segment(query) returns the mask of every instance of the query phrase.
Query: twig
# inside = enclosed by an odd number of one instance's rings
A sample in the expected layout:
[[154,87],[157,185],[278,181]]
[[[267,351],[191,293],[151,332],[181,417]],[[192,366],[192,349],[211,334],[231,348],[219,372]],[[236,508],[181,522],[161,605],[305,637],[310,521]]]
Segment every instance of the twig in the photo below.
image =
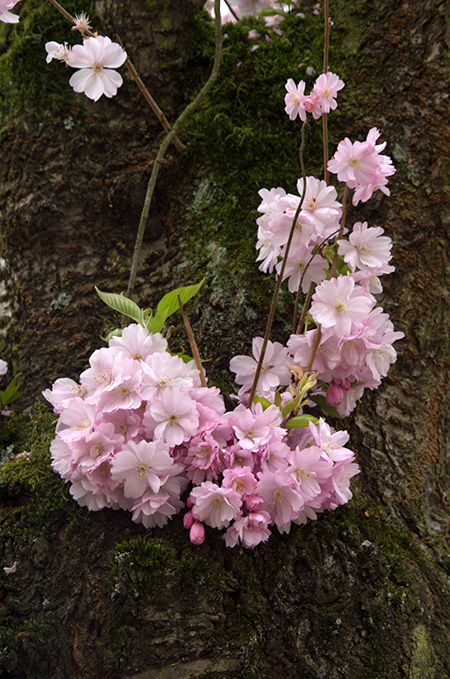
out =
[[[342,238],[343,233],[346,219],[348,196],[348,187],[346,183],[345,187],[343,199],[343,209],[341,219],[340,227],[337,240]],[[333,260],[332,265],[330,271],[330,278],[335,277],[336,273],[338,256],[338,246],[337,242],[336,242]]]
[[161,165],[168,147],[177,133],[192,113],[205,98],[217,78],[219,71],[221,59],[222,33],[220,10],[220,0],[215,0],[215,37],[216,43],[213,67],[210,75],[207,81],[196,97],[184,110],[174,124],[171,130],[162,141],[153,165],[141,214],[135,245],[126,296],[129,297],[134,287],[142,244],[151,203]]
[[[166,117],[149,92],[136,70],[128,55],[125,64],[128,69],[145,99],[156,115],[158,119],[165,129],[170,133],[171,127]],[[67,20],[76,25],[76,19],[69,13],[55,0],[49,0],[54,6]],[[173,142],[176,148],[180,151],[186,150],[186,146],[175,136]],[[90,37],[97,37],[95,33],[88,29],[84,32]]]
[[303,305],[302,311],[296,331],[296,334],[301,334],[302,330],[310,304],[313,293],[315,288],[315,285],[312,281]]
[[301,142],[299,154],[300,156],[300,162],[304,179],[302,195],[294,217],[290,231],[289,236],[284,255],[280,272],[277,278],[276,284],[271,304],[265,333],[259,359],[255,373],[254,379],[250,393],[247,407],[251,408],[256,391],[271,330],[275,314],[277,304],[287,260],[291,244],[297,223],[306,193],[306,178],[303,158],[303,154],[305,142],[305,135],[306,121],[302,123],[301,134]]
[[237,21],[239,21],[239,18],[235,11],[233,9],[229,1],[227,0],[225,0],[225,4],[226,4],[230,12],[236,20]]
[[207,387],[206,377],[201,361],[198,349],[193,333],[188,316],[185,310],[184,304],[182,302],[180,295],[177,295],[180,311],[182,315],[186,330],[192,354],[198,370],[199,374],[200,380],[202,387]]
[[[329,42],[330,28],[329,5],[329,0],[325,0],[324,5],[324,50],[323,69],[323,73],[326,74],[328,70]],[[328,136],[327,113],[323,113],[322,117],[323,137],[324,170],[324,178],[326,183],[328,184],[329,178],[329,172],[327,168],[328,162]]]

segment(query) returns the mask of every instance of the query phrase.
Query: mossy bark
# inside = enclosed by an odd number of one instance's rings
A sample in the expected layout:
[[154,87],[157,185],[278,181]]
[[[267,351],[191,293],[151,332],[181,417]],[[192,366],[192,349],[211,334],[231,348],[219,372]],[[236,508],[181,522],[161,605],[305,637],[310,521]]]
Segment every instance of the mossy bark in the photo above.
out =
[[[354,499],[346,506],[284,536],[276,535],[253,551],[228,548],[212,531],[201,548],[191,546],[178,517],[164,530],[145,531],[122,512],[90,513],[73,503],[64,485],[50,469],[48,449],[54,418],[40,408],[33,416],[12,417],[3,428],[2,447],[12,453],[30,450],[32,455],[12,459],[0,469],[1,568],[16,566],[11,573],[0,569],[0,675],[10,679],[26,677],[140,679],[190,678],[377,679],[450,678],[450,561],[448,549],[449,428],[449,175],[450,136],[448,98],[449,3],[439,0],[331,0],[333,23],[330,69],[346,81],[337,113],[330,117],[332,144],[344,136],[363,139],[371,126],[379,127],[397,166],[389,199],[379,194],[351,216],[385,228],[394,241],[396,271],[385,283],[382,305],[407,338],[398,347],[399,359],[378,391],[367,394],[353,416],[338,427],[348,426],[361,469]],[[42,76],[41,93],[24,105],[22,90],[3,80],[14,117],[7,117],[7,104],[2,100],[2,241],[14,314],[4,344],[24,372],[29,400],[59,376],[78,376],[93,349],[101,346],[98,334],[108,315],[92,293],[93,283],[119,291],[124,285],[135,228],[159,132],[127,80],[116,99],[91,105],[72,93],[60,95],[68,74]],[[321,20],[305,7],[305,18],[291,16],[283,25],[284,33],[251,52],[247,31],[262,24],[252,18],[227,30],[229,36],[220,82],[184,133],[190,150],[182,157],[173,150],[163,168],[135,298],[151,307],[172,286],[194,282],[207,274],[203,298],[189,315],[211,379],[229,384],[227,364],[232,355],[249,350],[251,336],[262,332],[271,284],[254,268],[255,216],[259,188],[281,185],[293,190],[298,174],[298,129],[283,116],[283,90],[287,77],[302,78],[308,63],[321,72]],[[157,84],[171,118],[197,90],[211,65],[212,27],[187,2],[175,21],[186,20],[177,56],[160,54]],[[139,43],[140,21],[123,21],[124,5],[110,1],[102,19],[128,38],[128,26]],[[3,35],[3,55],[26,77],[22,43],[9,28]],[[308,129],[307,172],[320,172],[320,128]],[[282,299],[274,336],[285,341],[291,321],[288,295]],[[135,12],[155,11],[156,1],[137,4]],[[171,341],[183,343],[182,329],[175,326]],[[23,14],[37,5],[23,0]],[[144,44],[157,44],[151,37],[143,31]],[[146,57],[135,50],[144,71]]]

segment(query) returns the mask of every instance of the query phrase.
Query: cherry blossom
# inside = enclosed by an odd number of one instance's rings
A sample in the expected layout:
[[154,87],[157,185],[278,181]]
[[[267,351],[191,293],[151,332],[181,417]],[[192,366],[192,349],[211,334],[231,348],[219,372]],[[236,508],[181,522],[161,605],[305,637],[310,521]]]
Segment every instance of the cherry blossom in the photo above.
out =
[[103,95],[110,98],[116,95],[118,88],[124,83],[121,75],[112,69],[120,67],[126,60],[127,54],[118,43],[113,43],[108,37],[99,36],[86,38],[81,45],[75,45],[68,55],[67,62],[70,67],[81,69],[72,75],[69,82],[76,92],[84,92],[87,97],[96,101]]

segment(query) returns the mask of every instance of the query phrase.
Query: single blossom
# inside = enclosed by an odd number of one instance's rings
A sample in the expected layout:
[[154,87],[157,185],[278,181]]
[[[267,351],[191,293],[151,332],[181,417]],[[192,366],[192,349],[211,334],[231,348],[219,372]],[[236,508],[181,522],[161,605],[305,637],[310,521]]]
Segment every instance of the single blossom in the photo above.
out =
[[0,0],[0,21],[7,23],[19,23],[19,16],[11,13],[9,10],[15,6],[19,0]]
[[109,37],[98,36],[86,38],[82,45],[75,45],[72,49],[67,60],[68,65],[74,68],[81,69],[72,75],[69,82],[76,92],[84,92],[87,97],[96,101],[104,94],[110,98],[116,95],[118,88],[124,83],[121,75],[112,69],[120,67],[126,60],[127,54],[118,43],[113,43]]
[[49,63],[54,59],[62,61],[67,61],[70,49],[67,43],[60,44],[54,41],[50,41],[45,44],[45,48],[47,52],[46,62]]

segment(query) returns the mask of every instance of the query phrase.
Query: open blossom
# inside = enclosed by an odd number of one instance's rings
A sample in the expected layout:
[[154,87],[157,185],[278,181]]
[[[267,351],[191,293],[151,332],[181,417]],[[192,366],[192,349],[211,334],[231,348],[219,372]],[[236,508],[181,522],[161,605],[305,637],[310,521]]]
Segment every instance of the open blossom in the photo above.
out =
[[62,61],[67,61],[70,50],[69,46],[66,42],[62,44],[58,43],[54,41],[50,41],[45,44],[45,48],[47,52],[46,62],[49,63],[54,59]]
[[371,196],[373,192],[379,189],[388,196],[390,192],[386,186],[388,177],[395,173],[395,169],[390,158],[381,154],[387,143],[375,144],[380,134],[377,128],[371,128],[364,143],[357,141],[353,143],[347,138],[340,142],[334,156],[329,162],[327,167],[330,172],[337,174],[339,180],[346,182],[348,187],[355,190],[352,201],[355,206],[361,201],[366,202]]
[[84,92],[87,97],[96,101],[104,94],[110,98],[116,94],[123,81],[121,75],[112,69],[120,67],[126,60],[127,54],[118,43],[113,43],[108,37],[98,36],[86,38],[82,45],[75,45],[70,52],[67,62],[70,67],[81,69],[72,75],[69,82],[76,92]]
[[338,240],[339,250],[339,254],[343,255],[345,261],[353,271],[357,268],[362,269],[367,268],[376,269],[386,264],[391,258],[391,252],[392,242],[390,238],[382,235],[385,231],[380,227],[368,227],[366,222],[358,222],[354,224],[352,232],[347,240]]
[[295,120],[298,115],[302,121],[306,121],[306,110],[304,104],[305,94],[304,96],[305,85],[305,81],[300,81],[297,86],[291,77],[286,83],[287,94],[285,96],[285,111],[291,120]]
[[355,284],[354,280],[347,276],[341,276],[322,282],[316,289],[311,306],[311,315],[316,322],[321,324],[326,328],[333,328],[337,337],[341,338],[351,334],[352,324],[361,324],[373,308],[375,301],[373,297]]
[[190,498],[194,505],[192,512],[196,520],[203,522],[212,527],[220,529],[228,526],[231,520],[237,517],[242,503],[241,497],[236,491],[231,488],[223,488],[211,482],[206,481],[191,491]]
[[337,103],[335,97],[337,96],[337,92],[345,86],[343,81],[339,79],[337,75],[330,72],[320,74],[318,77],[313,88],[313,92],[319,99],[321,104],[322,112],[327,113],[337,108]]
[[19,0],[0,0],[0,21],[7,23],[19,23],[19,16],[11,13],[9,10],[15,6]]

